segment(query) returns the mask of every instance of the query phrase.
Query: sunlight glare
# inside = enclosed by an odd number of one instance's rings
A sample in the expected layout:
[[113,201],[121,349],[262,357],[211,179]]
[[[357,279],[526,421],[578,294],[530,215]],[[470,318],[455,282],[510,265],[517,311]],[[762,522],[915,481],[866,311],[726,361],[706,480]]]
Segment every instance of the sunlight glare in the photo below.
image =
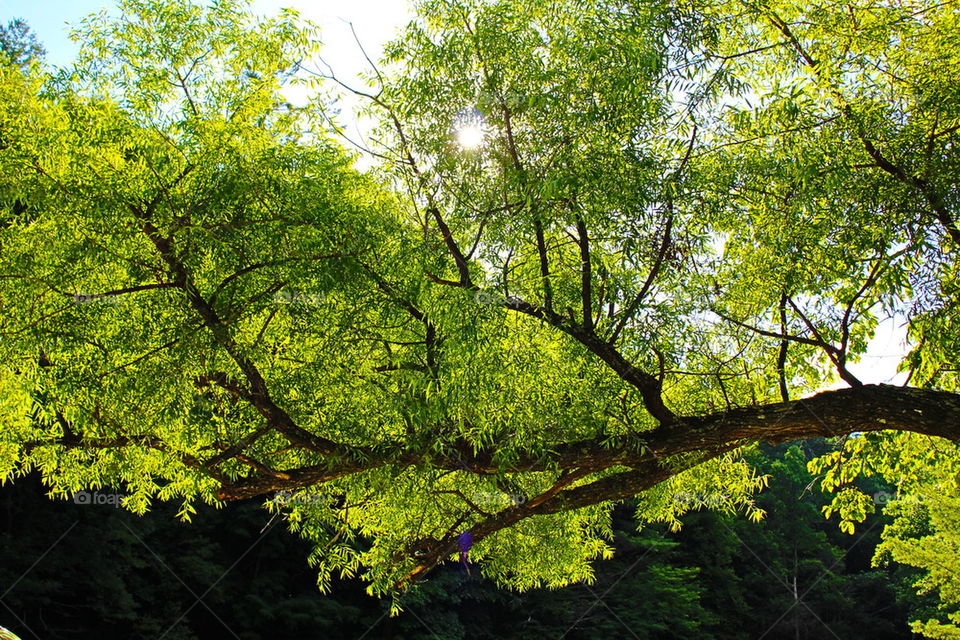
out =
[[466,124],[459,128],[456,133],[457,141],[461,148],[468,150],[478,149],[484,141],[485,134],[482,128],[476,124]]

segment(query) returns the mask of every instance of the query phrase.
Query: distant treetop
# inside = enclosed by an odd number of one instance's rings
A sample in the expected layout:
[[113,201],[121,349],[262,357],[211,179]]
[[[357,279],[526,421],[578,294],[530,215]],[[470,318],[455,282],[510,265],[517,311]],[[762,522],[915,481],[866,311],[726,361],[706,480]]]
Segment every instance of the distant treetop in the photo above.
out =
[[0,26],[0,51],[5,59],[17,66],[26,68],[32,61],[41,59],[45,56],[46,51],[25,20],[18,18],[9,21],[6,26]]

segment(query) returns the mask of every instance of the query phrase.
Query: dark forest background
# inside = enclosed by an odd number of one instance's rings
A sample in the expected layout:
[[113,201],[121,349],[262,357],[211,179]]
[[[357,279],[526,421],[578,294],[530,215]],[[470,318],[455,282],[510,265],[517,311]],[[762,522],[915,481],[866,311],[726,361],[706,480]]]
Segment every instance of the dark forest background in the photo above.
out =
[[[687,514],[678,533],[657,525],[637,532],[629,504],[615,510],[615,558],[596,563],[596,583],[520,594],[501,590],[452,561],[433,574],[421,590],[403,600],[404,613],[389,618],[388,604],[367,596],[360,580],[339,581],[330,595],[321,594],[306,559],[311,548],[255,502],[231,504],[220,510],[202,508],[189,525],[175,519],[176,505],[160,505],[142,518],[111,505],[49,500],[35,477],[23,478],[0,489],[0,614],[0,623],[26,639],[63,640],[82,638],[180,640],[234,638],[245,640],[298,638],[485,639],[565,638],[571,640],[621,638],[778,639],[832,638],[881,640],[912,637],[906,623],[936,609],[936,600],[915,596],[913,570],[897,565],[875,568],[870,564],[884,524],[884,516],[872,515],[852,536],[843,533],[819,511],[828,501],[806,468],[806,461],[831,446],[823,441],[805,441],[753,453],[759,471],[770,475],[769,487],[757,497],[768,516],[758,524],[738,516],[702,510]],[[861,487],[872,494],[890,489],[878,483]]]

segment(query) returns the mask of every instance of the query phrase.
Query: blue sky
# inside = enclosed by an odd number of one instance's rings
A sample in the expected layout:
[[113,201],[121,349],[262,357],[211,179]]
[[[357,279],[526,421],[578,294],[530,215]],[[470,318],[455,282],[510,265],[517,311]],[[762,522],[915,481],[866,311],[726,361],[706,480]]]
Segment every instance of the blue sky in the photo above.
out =
[[26,20],[48,51],[48,58],[51,63],[64,66],[72,59],[76,52],[76,45],[69,41],[66,22],[78,22],[84,15],[94,12],[107,5],[105,3],[86,0],[35,0],[31,2],[24,0],[0,0],[0,18],[5,23],[14,18],[22,18]]

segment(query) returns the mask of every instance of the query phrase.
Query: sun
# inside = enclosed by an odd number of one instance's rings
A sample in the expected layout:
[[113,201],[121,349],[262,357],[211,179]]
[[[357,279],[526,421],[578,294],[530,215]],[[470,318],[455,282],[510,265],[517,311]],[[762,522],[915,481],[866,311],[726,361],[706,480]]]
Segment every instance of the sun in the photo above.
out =
[[465,150],[473,150],[478,148],[483,144],[485,136],[484,130],[478,125],[473,123],[463,125],[456,130],[456,138],[460,147]]
[[452,132],[459,147],[464,151],[476,150],[484,144],[487,135],[487,131],[484,114],[478,109],[474,107],[462,110],[458,113],[452,124]]

